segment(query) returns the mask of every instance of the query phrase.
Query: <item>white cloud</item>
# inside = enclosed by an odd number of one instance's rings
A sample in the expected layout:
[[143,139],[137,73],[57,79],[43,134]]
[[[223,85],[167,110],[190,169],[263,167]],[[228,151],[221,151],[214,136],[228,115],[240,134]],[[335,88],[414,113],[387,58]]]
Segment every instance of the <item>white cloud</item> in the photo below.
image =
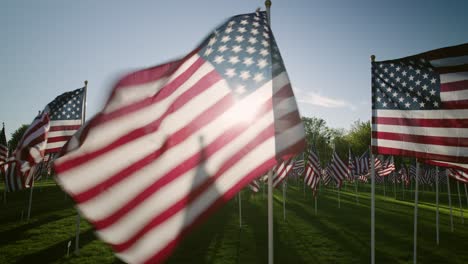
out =
[[316,92],[308,92],[298,89],[294,89],[296,96],[297,101],[300,103],[329,108],[348,108],[354,111],[356,108],[354,105],[347,101],[324,96]]

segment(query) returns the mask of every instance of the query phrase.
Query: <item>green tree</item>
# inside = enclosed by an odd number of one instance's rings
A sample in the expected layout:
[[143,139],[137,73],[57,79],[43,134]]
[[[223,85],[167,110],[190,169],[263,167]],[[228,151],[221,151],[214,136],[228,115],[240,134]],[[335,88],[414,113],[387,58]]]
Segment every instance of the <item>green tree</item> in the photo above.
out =
[[8,143],[9,148],[9,152],[11,155],[16,148],[18,144],[28,127],[28,125],[24,124],[23,124],[16,130],[11,134],[11,137]]
[[366,151],[369,147],[371,143],[371,126],[370,121],[363,122],[358,120],[353,123],[349,132],[346,136],[346,140],[351,148],[355,155],[360,155]]

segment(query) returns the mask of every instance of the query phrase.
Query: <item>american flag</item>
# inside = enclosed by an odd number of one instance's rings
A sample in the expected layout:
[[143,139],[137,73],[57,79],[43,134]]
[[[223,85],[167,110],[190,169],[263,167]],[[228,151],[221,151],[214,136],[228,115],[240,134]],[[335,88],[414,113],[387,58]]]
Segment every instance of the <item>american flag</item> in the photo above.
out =
[[292,170],[293,166],[294,168],[295,161],[294,159],[291,159],[284,161],[281,163],[276,165],[273,169],[273,187],[277,187],[288,175]]
[[407,170],[404,166],[403,164],[402,166],[398,172],[398,173],[400,176],[402,180],[403,181],[404,181],[406,186],[408,186],[410,182],[409,176],[408,175]]
[[406,58],[372,63],[372,144],[374,152],[381,154],[411,156],[423,159],[430,159],[462,163],[468,163],[468,44],[435,50]]
[[362,182],[367,183],[368,181],[368,177],[365,175],[359,175],[358,179]]
[[356,174],[356,164],[357,162],[351,150],[351,148],[349,148],[348,159],[348,175],[347,175],[349,180],[353,180]]
[[423,160],[425,163],[437,166],[452,168],[459,170],[466,171],[464,172],[468,173],[468,164],[457,163],[441,161],[431,160]]
[[8,155],[8,150],[6,138],[5,132],[5,128],[4,123],[2,129],[0,132],[0,164],[7,161]]
[[369,159],[370,161],[369,154],[369,150],[366,150],[359,158],[355,165],[356,165],[356,174],[358,175],[362,175],[368,173],[369,169],[369,163],[370,165]]
[[345,180],[347,176],[347,167],[335,151],[334,150],[332,157],[332,159],[330,163],[330,168],[331,176],[333,177],[337,184],[338,188],[340,188],[342,184],[343,180]]
[[324,185],[326,186],[330,183],[331,179],[330,173],[331,175],[330,168],[330,164],[324,169],[322,169],[321,177]]
[[[38,114],[38,115],[26,130],[17,146],[15,152],[16,160],[21,163],[21,171],[25,172],[35,165],[42,161],[45,153],[45,149],[47,141],[47,136],[50,128],[49,115],[48,113],[43,111],[43,112]],[[30,182],[25,182],[26,186],[29,186]]]
[[84,87],[68,92],[66,92],[58,96],[51,102],[47,105],[44,111],[49,113],[50,121],[50,130],[48,136],[46,148],[46,153],[55,153],[60,151],[62,147],[75,133],[82,125],[83,112],[86,94],[86,88]]
[[306,184],[313,190],[314,195],[316,194],[316,190],[318,186],[320,179],[321,170],[318,156],[314,150],[314,146],[311,146],[308,151],[307,160],[307,162],[304,179]]
[[10,160],[5,166],[5,187],[7,192],[12,192],[24,189],[23,174],[20,170],[19,165],[19,163],[15,160]]
[[449,169],[448,170],[448,175],[453,178],[461,182],[461,183],[468,184],[468,173],[464,171],[451,168]]
[[293,169],[294,174],[298,177],[299,177],[304,173],[305,167],[304,157],[304,153],[301,153],[296,157]]
[[378,171],[376,171],[379,176],[386,176],[390,175],[394,170],[395,172],[395,166],[393,158],[393,156],[389,157],[388,157],[384,163],[380,166]]
[[253,181],[249,183],[249,187],[252,191],[256,193],[260,190],[260,186],[257,180],[256,179],[254,180]]
[[129,263],[150,263],[163,261],[190,230],[254,179],[272,168],[278,160],[287,160],[302,151],[305,145],[304,130],[287,74],[264,12],[234,16],[214,31],[201,45],[183,59],[132,73],[117,83],[104,109],[86,124],[64,147],[66,154],[55,161],[56,179],[77,203],[78,209],[94,226],[99,237],[112,246],[118,257]]

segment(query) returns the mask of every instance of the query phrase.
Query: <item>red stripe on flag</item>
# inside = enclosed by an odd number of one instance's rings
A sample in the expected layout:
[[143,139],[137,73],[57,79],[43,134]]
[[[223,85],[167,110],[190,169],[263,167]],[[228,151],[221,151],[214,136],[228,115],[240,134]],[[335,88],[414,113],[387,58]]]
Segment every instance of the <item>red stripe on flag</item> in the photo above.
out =
[[460,163],[468,163],[468,157],[459,157],[447,155],[434,154],[430,153],[421,152],[402,149],[391,148],[387,147],[377,146],[372,146],[372,149],[374,154],[392,155],[397,155],[413,157],[424,159],[431,159],[445,161]]
[[441,92],[447,92],[464,90],[468,90],[468,80],[463,80],[461,81],[452,82],[446,83],[441,83],[440,88],[441,86]]
[[426,127],[436,127],[457,128],[468,128],[468,119],[429,119],[407,118],[381,117],[378,117],[372,116],[372,123],[375,124],[402,126]]
[[372,137],[375,138],[387,140],[401,141],[406,142],[411,142],[421,144],[432,145],[453,146],[468,147],[468,138],[456,138],[450,137],[432,136],[428,136],[409,134],[405,134],[386,132],[382,132],[372,131]]
[[62,131],[77,130],[82,126],[80,125],[53,125],[55,126],[51,126],[49,131],[51,132],[58,131]]

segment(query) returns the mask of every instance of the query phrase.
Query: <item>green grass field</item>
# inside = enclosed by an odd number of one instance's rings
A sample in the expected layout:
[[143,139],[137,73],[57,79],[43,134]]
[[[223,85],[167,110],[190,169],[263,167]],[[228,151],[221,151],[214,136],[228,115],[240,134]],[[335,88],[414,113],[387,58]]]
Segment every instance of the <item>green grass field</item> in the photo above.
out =
[[[370,185],[360,185],[359,204],[355,200],[354,187],[349,186],[341,191],[341,208],[338,208],[338,195],[334,188],[322,188],[319,194],[317,216],[314,211],[314,200],[309,190],[304,197],[302,183],[290,182],[287,192],[286,209],[286,222],[283,218],[282,193],[279,189],[274,193],[274,221],[275,263],[370,263]],[[74,255],[76,211],[71,200],[52,181],[40,182],[34,190],[31,220],[25,221],[29,191],[7,194],[7,204],[0,204],[0,263],[119,263],[110,248],[96,238],[90,225],[85,221],[81,220],[80,255]],[[169,259],[167,263],[267,263],[267,201],[262,192],[255,194],[246,189],[242,193],[242,228],[239,228],[238,202],[233,199],[192,232],[180,245]],[[452,185],[452,199],[455,231],[451,233],[447,191],[444,184],[440,197],[440,245],[436,246],[435,215],[435,193],[427,187],[419,193],[418,263],[468,263],[466,252],[467,225],[461,223],[456,185]],[[394,199],[393,186],[388,185],[385,197],[381,186],[377,186],[376,207],[376,263],[411,263],[413,248],[413,197],[409,191],[405,190],[405,200],[401,190],[397,189],[397,200]],[[66,256],[68,241],[72,241],[70,256]],[[466,199],[462,188],[462,203],[466,209]]]

